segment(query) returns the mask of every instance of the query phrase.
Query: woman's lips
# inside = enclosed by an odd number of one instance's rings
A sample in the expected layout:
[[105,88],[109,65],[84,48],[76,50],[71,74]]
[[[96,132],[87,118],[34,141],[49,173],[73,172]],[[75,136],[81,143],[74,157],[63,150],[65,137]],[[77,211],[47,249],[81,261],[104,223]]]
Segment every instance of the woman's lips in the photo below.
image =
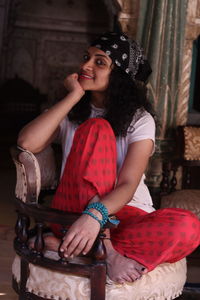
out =
[[80,79],[92,80],[94,78],[92,76],[85,74],[81,73],[79,76]]

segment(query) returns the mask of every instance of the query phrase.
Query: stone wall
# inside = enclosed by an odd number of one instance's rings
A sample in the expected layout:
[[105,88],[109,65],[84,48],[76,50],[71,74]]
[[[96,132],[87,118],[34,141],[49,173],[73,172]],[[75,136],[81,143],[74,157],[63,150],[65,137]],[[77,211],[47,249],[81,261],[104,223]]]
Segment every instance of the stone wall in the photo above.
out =
[[67,74],[76,71],[84,50],[91,38],[98,33],[113,28],[114,11],[115,7],[110,5],[103,0],[98,1],[88,0],[77,1],[73,0],[60,0],[56,1],[50,0],[42,1],[44,0],[10,0],[9,5],[8,2],[1,0],[0,13],[5,17],[0,20],[5,24],[0,24],[2,30],[1,49],[1,82],[16,76],[26,80],[43,93],[47,94],[50,101],[60,98],[63,92],[63,80]]

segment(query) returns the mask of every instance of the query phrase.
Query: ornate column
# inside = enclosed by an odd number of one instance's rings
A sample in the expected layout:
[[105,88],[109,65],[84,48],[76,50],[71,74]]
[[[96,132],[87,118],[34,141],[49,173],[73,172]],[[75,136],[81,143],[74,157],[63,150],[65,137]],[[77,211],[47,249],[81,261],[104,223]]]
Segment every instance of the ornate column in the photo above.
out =
[[179,93],[177,109],[177,117],[176,121],[177,125],[186,125],[188,118],[189,100],[190,96],[191,74],[192,61],[193,57],[192,56],[193,42],[197,39],[200,34],[200,0],[189,0],[187,10],[187,17],[185,37],[183,53],[183,65],[182,69],[180,89]]
[[130,36],[134,38],[135,38],[137,30],[137,25],[139,10],[139,1],[133,0],[114,0],[119,3],[118,4],[120,8],[120,11],[118,15],[118,19],[121,25],[123,32],[127,33]]
[[180,86],[182,62],[184,39],[184,32],[187,6],[188,0],[150,0],[146,2],[146,6],[142,30],[141,31],[141,43],[149,60],[153,70],[149,84],[149,97],[155,106],[160,124],[157,131],[157,135],[156,152],[152,160],[152,164],[149,170],[148,182],[150,186],[157,188],[159,185],[162,173],[161,169],[162,161],[165,157],[172,155],[174,147],[172,138],[173,134],[173,129],[176,125],[177,114],[178,98]]

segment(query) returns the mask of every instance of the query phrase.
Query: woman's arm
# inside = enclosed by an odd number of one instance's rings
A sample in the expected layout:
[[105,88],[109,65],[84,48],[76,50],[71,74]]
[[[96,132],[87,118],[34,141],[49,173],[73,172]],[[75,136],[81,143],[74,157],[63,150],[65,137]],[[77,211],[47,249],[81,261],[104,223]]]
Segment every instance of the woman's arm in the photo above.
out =
[[[108,210],[108,214],[113,214],[118,211],[131,200],[146,169],[150,155],[151,155],[153,147],[153,141],[149,139],[136,142],[129,145],[128,151],[121,170],[116,187],[116,188],[107,195],[99,200],[104,204]],[[90,250],[99,231],[100,227],[99,223],[94,219],[87,215],[82,215],[70,228],[64,239],[64,241],[61,248],[64,252],[66,256],[78,255],[80,252],[86,253]],[[101,213],[92,208],[92,213],[96,215],[101,220]]]
[[47,111],[45,112],[29,123],[20,131],[17,143],[21,147],[35,153],[42,151],[55,137],[60,123],[69,112],[76,103],[81,99],[85,92],[80,85],[78,81],[78,74],[72,74],[67,77],[65,81],[65,85],[69,92],[67,96],[63,99],[57,103]]
[[142,176],[144,173],[147,167],[150,155],[152,154],[153,144],[153,140],[147,139],[130,144],[121,170],[119,175],[117,184],[115,189],[108,195],[102,198],[101,201],[107,208],[109,214],[114,214],[118,211],[131,200],[138,186]]

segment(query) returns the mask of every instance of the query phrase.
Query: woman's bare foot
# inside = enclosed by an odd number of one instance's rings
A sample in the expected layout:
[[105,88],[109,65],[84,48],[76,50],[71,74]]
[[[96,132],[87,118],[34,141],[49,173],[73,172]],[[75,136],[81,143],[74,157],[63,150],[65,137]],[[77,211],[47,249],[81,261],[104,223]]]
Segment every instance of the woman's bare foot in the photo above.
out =
[[57,252],[59,248],[61,241],[60,239],[59,239],[54,236],[46,236],[45,238],[44,236],[45,245],[45,249],[48,250]]
[[[45,248],[45,250],[48,250],[57,252],[59,248],[61,242],[62,241],[54,236],[50,235],[48,236],[44,236]],[[30,249],[34,249],[35,238],[29,241],[29,247]]]
[[124,283],[125,281],[132,282],[138,279],[144,274],[148,272],[146,268],[135,260],[127,258],[118,253],[113,247],[110,241],[106,241],[105,246],[106,246],[107,254],[107,273],[110,279],[116,282],[120,283]]

